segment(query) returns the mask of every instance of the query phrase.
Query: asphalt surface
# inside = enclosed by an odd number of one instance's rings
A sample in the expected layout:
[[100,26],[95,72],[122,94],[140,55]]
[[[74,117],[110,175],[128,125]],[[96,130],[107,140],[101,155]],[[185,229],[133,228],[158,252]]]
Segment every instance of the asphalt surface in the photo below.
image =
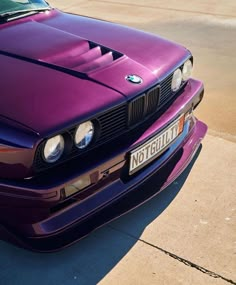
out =
[[203,143],[202,148],[186,171],[169,187],[162,193],[139,208],[96,231],[83,240],[71,247],[58,253],[48,255],[31,253],[0,241],[0,285],[31,284],[133,284],[236,284],[236,197],[235,193],[236,177],[236,104],[235,87],[236,65],[236,0],[225,1],[215,0],[202,1],[172,0],[109,1],[51,0],[50,3],[62,10],[112,21],[155,33],[183,44],[193,52],[195,65],[194,76],[203,80],[206,88],[205,98],[195,114],[209,125],[209,132]]

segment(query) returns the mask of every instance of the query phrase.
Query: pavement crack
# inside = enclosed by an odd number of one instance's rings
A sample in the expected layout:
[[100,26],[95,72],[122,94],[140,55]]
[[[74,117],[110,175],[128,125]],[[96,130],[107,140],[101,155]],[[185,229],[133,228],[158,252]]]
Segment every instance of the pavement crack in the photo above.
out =
[[109,227],[114,230],[122,233],[129,236],[131,238],[141,242],[158,250],[172,258],[182,263],[187,266],[191,267],[213,278],[220,279],[221,279],[231,284],[232,284],[236,285],[236,282],[223,276],[205,268],[192,262],[181,257],[175,254],[164,249],[146,241],[142,239],[136,237],[128,233],[117,229],[109,225],[108,227]]
[[155,248],[169,256],[188,266],[200,271],[201,272],[210,276],[210,277],[217,278],[221,279],[229,283],[236,285],[236,282],[225,277],[221,275],[207,269],[190,261],[183,258],[162,248],[154,245],[144,240],[138,238],[139,241],[144,243],[154,248]]

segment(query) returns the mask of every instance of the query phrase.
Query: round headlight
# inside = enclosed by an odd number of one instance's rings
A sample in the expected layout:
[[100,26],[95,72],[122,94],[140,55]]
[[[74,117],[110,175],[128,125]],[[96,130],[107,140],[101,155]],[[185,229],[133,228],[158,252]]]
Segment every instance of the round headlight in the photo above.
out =
[[49,163],[53,163],[60,159],[64,151],[64,145],[65,145],[63,137],[60,135],[58,135],[50,139],[48,139],[44,147],[43,153],[45,161]]
[[191,77],[191,75],[193,67],[192,63],[189,59],[188,61],[186,61],[183,67],[182,76],[183,76],[183,80],[186,81]]
[[177,69],[174,73],[173,75],[171,87],[172,91],[176,91],[180,88],[182,81],[182,73],[180,69]]
[[77,148],[82,149],[86,148],[89,145],[93,138],[94,134],[94,126],[92,122],[90,121],[86,121],[88,122],[83,123],[80,125],[78,127],[76,131],[74,140],[77,147]]

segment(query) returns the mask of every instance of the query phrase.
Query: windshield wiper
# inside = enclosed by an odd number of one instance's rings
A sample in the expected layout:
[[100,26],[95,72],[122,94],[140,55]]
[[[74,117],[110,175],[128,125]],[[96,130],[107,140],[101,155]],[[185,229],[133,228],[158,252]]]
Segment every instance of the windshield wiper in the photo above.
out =
[[19,10],[8,12],[1,14],[0,15],[0,20],[4,20],[6,21],[11,18],[14,17],[14,18],[16,17],[20,17],[28,14],[29,12],[29,14],[33,13],[37,13],[45,11],[48,11],[52,9],[51,7],[44,7],[46,8],[41,8],[25,9]]

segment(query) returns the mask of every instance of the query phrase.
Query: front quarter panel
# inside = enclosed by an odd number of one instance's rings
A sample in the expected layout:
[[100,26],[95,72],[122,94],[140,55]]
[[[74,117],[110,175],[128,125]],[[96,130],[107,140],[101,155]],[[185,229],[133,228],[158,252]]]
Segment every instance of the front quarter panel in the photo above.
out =
[[[35,148],[39,139],[38,135],[32,131],[20,126],[18,124],[5,119],[6,118],[0,118],[0,179],[7,179],[11,178],[17,179],[29,176],[31,172],[31,169],[34,156]],[[8,123],[5,122],[8,121]]]

